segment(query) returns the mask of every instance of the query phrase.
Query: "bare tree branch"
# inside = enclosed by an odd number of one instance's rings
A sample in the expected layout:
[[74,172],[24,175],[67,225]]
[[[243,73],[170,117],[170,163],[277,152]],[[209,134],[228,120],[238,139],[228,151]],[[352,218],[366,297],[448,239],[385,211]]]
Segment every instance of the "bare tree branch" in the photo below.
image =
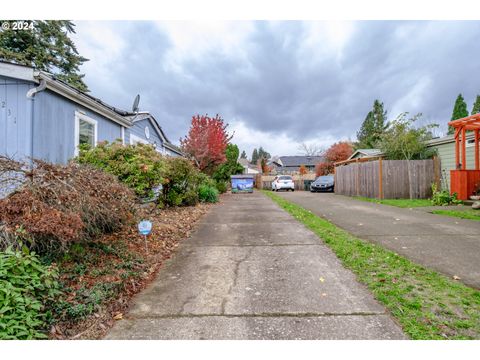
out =
[[303,155],[308,156],[321,156],[323,152],[324,154],[325,149],[322,147],[315,144],[308,144],[304,142],[299,145],[298,149]]

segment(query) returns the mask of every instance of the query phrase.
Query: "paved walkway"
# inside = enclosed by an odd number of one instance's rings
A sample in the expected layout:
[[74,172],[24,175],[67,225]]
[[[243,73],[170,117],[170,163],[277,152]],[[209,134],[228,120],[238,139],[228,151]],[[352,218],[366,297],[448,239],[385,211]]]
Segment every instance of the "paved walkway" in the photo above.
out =
[[285,198],[296,203],[318,215],[324,217],[338,226],[359,237],[381,245],[405,256],[415,262],[436,270],[449,276],[458,276],[465,284],[480,289],[480,222],[432,214],[426,212],[420,208],[409,209],[366,202],[339,195],[323,193],[296,192],[294,193],[278,193]]
[[405,336],[380,304],[376,302],[367,289],[356,281],[355,276],[344,268],[328,247],[314,234],[308,230],[261,193],[229,195],[205,217],[191,238],[183,242],[173,257],[160,272],[153,284],[134,299],[134,304],[125,318],[117,322],[106,338],[110,339],[401,339]]

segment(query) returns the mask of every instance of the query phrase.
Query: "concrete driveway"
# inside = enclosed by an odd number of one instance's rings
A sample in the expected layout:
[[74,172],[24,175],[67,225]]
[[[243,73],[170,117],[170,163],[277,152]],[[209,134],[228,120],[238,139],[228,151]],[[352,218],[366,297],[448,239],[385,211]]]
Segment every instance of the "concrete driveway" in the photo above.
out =
[[182,243],[175,255],[160,272],[156,280],[143,292],[136,297],[130,310],[123,320],[118,321],[108,335],[106,339],[401,339],[405,338],[400,328],[363,285],[359,284],[353,274],[344,268],[328,247],[314,234],[281,209],[262,193],[228,195],[202,221],[194,234]]
[[436,270],[449,276],[458,276],[463,283],[476,288],[480,288],[480,222],[432,214],[426,212],[420,208],[407,209],[361,201],[344,196],[326,193],[301,192],[278,194],[328,220],[358,237],[383,246],[405,256],[415,262]]

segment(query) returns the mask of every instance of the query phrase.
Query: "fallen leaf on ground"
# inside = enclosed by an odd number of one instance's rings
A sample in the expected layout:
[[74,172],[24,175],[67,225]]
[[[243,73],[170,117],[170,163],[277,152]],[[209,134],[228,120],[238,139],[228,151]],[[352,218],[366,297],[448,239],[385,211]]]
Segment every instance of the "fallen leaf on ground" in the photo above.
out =
[[319,278],[320,282],[324,282],[326,280],[322,277]]
[[452,277],[454,280],[460,280],[461,278],[459,276],[455,275]]
[[114,318],[115,320],[119,320],[123,319],[123,314],[121,313],[119,313],[115,315]]

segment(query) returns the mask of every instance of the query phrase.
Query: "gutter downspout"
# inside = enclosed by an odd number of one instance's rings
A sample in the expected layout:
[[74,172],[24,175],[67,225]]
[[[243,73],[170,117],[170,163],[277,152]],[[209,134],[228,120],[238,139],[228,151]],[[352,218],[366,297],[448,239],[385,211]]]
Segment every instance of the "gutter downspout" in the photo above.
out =
[[32,167],[33,167],[34,150],[34,98],[35,94],[46,89],[46,80],[42,79],[41,78],[39,86],[32,88],[27,92],[26,96],[30,101],[30,125],[31,133],[29,147],[30,158],[29,162]]

